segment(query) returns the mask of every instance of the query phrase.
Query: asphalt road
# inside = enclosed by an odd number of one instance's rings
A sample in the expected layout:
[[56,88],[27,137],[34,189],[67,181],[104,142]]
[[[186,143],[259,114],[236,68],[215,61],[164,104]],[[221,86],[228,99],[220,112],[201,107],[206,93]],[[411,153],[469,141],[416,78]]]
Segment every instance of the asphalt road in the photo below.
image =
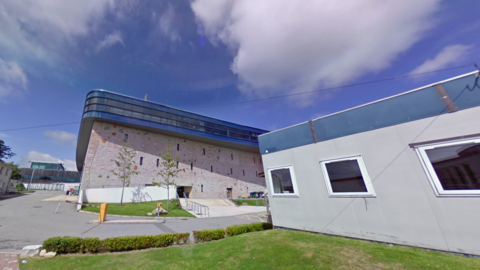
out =
[[[225,228],[230,225],[237,224],[246,224],[261,221],[261,214],[257,213],[250,215],[182,220],[178,219],[169,219],[163,224],[89,224],[90,221],[98,219],[99,216],[77,212],[74,204],[62,203],[56,215],[54,212],[60,202],[45,202],[40,200],[65,194],[64,192],[52,191],[37,191],[34,193],[8,199],[0,200],[0,252],[19,252],[24,246],[40,244],[49,237],[60,236],[97,237],[101,239],[111,237],[131,235],[150,235],[173,232],[191,232],[197,230],[216,228]],[[119,219],[129,219],[127,218],[115,218]]]

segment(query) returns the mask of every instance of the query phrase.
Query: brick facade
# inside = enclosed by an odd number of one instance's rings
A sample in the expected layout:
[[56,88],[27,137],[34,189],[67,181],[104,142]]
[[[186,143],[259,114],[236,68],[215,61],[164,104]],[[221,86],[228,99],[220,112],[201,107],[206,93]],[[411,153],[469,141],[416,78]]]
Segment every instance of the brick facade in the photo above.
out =
[[[265,178],[257,176],[263,169],[261,162],[261,155],[202,143],[168,136],[96,121],[93,126],[86,156],[82,184],[82,189],[93,188],[104,188],[121,186],[121,182],[110,172],[115,166],[113,160],[117,155],[125,134],[128,134],[128,141],[133,143],[133,148],[137,149],[138,153],[135,161],[140,175],[132,176],[131,186],[148,184],[159,180],[157,173],[161,167],[156,167],[157,159],[160,159],[159,154],[164,152],[169,144],[171,148],[171,156],[179,156],[179,164],[178,168],[182,170],[175,181],[178,186],[184,186],[190,193],[190,198],[225,198],[227,194],[227,188],[231,188],[233,199],[242,194],[248,196],[249,192],[265,190]],[[144,164],[139,165],[141,156]]]

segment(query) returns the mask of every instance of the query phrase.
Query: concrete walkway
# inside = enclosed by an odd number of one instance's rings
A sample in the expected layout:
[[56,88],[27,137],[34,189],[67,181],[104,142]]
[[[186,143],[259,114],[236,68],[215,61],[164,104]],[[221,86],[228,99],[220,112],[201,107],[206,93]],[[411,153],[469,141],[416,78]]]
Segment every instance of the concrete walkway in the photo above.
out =
[[[226,216],[209,218],[173,219],[168,219],[166,223],[148,224],[91,224],[90,221],[95,220],[97,216],[77,212],[74,204],[61,203],[57,215],[55,211],[59,202],[42,200],[62,195],[64,192],[54,191],[37,191],[31,194],[0,200],[0,252],[12,252],[19,253],[24,246],[42,244],[44,240],[56,236],[99,237],[100,239],[130,235],[154,235],[163,233],[182,232],[191,232],[195,230],[222,228],[236,224],[247,224],[266,220],[266,214],[245,214],[238,216]],[[107,217],[107,220],[134,220],[139,218]],[[241,209],[246,206],[232,208]]]
[[182,198],[180,200],[183,209],[194,215],[198,218],[224,217],[242,215],[256,213],[267,212],[266,207],[260,206],[239,206],[235,205],[232,201],[225,199],[188,199],[188,202],[192,202],[207,206],[208,210],[202,207],[202,214],[199,214],[199,210],[195,211],[186,208],[186,200]]

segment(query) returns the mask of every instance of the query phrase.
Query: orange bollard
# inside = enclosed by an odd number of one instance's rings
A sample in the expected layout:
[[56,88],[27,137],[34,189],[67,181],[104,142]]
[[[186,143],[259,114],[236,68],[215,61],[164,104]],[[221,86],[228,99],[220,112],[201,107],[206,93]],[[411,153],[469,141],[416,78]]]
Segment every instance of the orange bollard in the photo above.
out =
[[108,208],[108,204],[104,203],[102,203],[100,208],[100,212],[98,221],[101,222],[105,221],[106,219],[107,212]]

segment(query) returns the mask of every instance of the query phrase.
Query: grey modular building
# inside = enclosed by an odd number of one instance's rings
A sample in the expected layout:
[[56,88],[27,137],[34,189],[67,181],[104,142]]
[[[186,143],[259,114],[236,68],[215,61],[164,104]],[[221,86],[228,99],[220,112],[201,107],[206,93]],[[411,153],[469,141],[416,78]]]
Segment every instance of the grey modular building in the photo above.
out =
[[477,71],[467,74],[296,125],[261,135],[259,141],[270,200],[273,223],[276,227],[308,231],[447,251],[480,255],[480,85]]

